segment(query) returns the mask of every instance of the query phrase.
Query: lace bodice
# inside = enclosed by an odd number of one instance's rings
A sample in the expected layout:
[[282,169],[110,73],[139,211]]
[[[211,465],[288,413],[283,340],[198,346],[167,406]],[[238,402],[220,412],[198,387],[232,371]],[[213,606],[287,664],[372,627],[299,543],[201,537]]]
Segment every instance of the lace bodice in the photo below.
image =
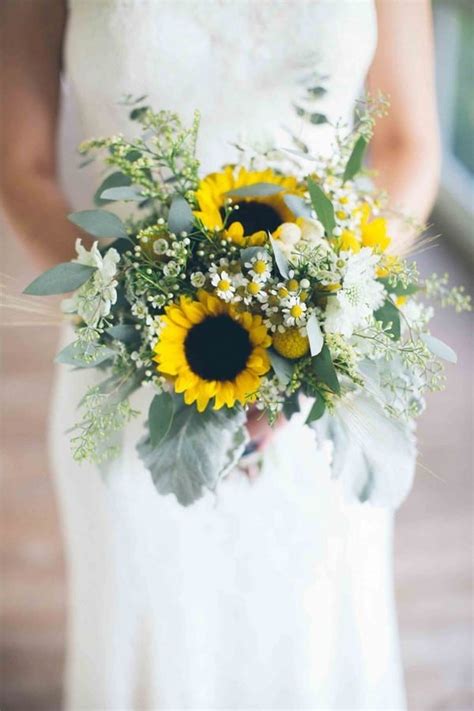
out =
[[[298,109],[326,116],[330,122],[349,119],[372,57],[376,39],[375,11],[372,0],[70,0],[68,28],[65,46],[65,69],[80,115],[79,138],[130,131],[125,110],[118,103],[125,94],[147,95],[154,108],[175,110],[190,121],[195,108],[200,110],[202,118],[198,150],[204,171],[218,168],[223,162],[235,160],[235,150],[231,144],[238,140],[290,146],[289,131],[321,153],[329,146],[332,130],[329,125],[315,125],[298,114]],[[314,88],[322,85],[327,89],[322,96]]]

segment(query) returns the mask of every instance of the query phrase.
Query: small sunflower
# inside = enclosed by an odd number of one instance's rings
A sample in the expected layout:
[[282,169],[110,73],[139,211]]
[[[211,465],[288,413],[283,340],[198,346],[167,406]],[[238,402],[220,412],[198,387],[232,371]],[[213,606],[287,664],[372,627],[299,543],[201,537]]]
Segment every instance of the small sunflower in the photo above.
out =
[[267,352],[271,339],[260,317],[247,312],[237,312],[233,306],[204,291],[199,291],[197,302],[182,296],[179,303],[168,307],[163,318],[164,326],[154,352],[158,371],[174,378],[174,388],[177,393],[184,393],[184,401],[188,405],[196,401],[198,412],[204,411],[213,397],[215,410],[224,406],[233,407],[237,402],[244,404],[250,400],[253,393],[259,388],[261,376],[269,370],[270,364]]
[[296,217],[286,205],[283,199],[285,193],[298,194],[299,190],[296,178],[289,176],[281,176],[270,169],[262,171],[249,171],[242,167],[238,169],[228,165],[223,171],[210,174],[201,181],[196,194],[199,209],[193,214],[209,229],[224,230],[225,206],[231,191],[258,183],[270,183],[283,187],[282,192],[266,196],[239,198],[234,198],[232,204],[234,208],[226,220],[225,235],[228,239],[242,246],[264,244],[268,233],[273,234],[281,224],[296,221]]

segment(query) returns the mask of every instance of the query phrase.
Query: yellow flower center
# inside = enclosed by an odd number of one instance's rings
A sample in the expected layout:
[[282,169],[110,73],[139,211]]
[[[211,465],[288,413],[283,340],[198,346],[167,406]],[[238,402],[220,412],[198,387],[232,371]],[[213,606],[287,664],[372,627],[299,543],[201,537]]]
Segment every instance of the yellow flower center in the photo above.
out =
[[278,296],[283,299],[284,297],[285,299],[288,295],[288,291],[285,287],[281,287],[278,291]]
[[290,279],[287,283],[287,287],[289,291],[294,292],[298,290],[299,285],[297,280],[295,279]]
[[338,210],[337,212],[336,210],[336,215],[338,218],[338,219],[342,220],[346,218],[346,212],[343,210]]
[[291,328],[286,330],[282,333],[278,332],[273,336],[273,347],[279,354],[288,359],[297,359],[305,355],[309,350],[309,342],[307,336],[302,336],[298,328]]
[[218,288],[219,290],[224,292],[229,290],[231,287],[231,283],[227,280],[223,279],[218,282]]
[[299,318],[302,314],[303,310],[301,306],[297,304],[298,305],[293,305],[290,310],[290,315],[295,318]]
[[253,269],[256,274],[262,274],[266,272],[267,268],[266,262],[262,260],[256,260],[253,266]]
[[261,289],[261,285],[256,282],[250,282],[247,287],[247,291],[252,295],[255,295],[259,293]]

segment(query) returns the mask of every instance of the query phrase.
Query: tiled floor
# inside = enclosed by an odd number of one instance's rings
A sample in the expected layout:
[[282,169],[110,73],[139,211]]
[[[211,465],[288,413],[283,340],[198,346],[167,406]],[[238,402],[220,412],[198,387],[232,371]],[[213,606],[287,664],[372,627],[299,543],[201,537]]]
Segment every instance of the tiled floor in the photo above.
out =
[[[446,312],[438,321],[438,334],[457,349],[461,362],[456,368],[450,366],[448,390],[434,396],[420,426],[420,465],[414,491],[399,513],[396,543],[396,586],[410,708],[414,711],[467,711],[473,707],[472,682],[472,515],[472,320]],[[65,614],[63,565],[57,515],[49,476],[45,440],[48,397],[51,381],[50,363],[55,349],[55,328],[10,328],[0,330],[2,345],[2,424],[1,543],[2,602],[0,643],[2,671],[0,706],[3,711],[53,711],[59,708]],[[4,252],[4,272],[17,277],[10,288],[23,286],[35,274],[31,266],[23,266],[26,257],[10,239]],[[450,270],[457,281],[468,282],[469,276],[461,263],[454,261],[442,247],[423,254],[423,269]]]

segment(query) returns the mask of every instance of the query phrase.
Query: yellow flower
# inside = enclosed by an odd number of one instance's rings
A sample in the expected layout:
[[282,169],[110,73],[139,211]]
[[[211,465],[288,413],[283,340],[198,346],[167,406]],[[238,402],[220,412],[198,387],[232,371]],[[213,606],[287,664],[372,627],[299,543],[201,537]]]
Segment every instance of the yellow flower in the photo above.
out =
[[392,240],[387,233],[387,222],[385,218],[379,217],[373,219],[369,221],[370,213],[370,207],[367,203],[362,206],[361,211],[362,215],[360,229],[361,227],[361,238],[362,246],[370,247],[377,252],[385,252]]
[[203,412],[213,398],[213,408],[232,407],[238,402],[244,404],[250,401],[251,397],[259,388],[261,376],[269,370],[270,362],[266,349],[271,345],[271,339],[260,317],[247,312],[237,312],[234,307],[204,291],[199,291],[197,302],[183,296],[178,303],[168,307],[163,318],[164,326],[154,350],[158,371],[173,378],[175,392],[184,394],[184,402],[189,405],[195,402],[199,412]]
[[282,223],[295,222],[296,218],[286,205],[283,199],[284,193],[300,193],[296,178],[281,176],[270,169],[262,171],[248,171],[243,167],[237,170],[232,166],[227,166],[223,171],[210,174],[201,181],[196,193],[198,208],[194,213],[204,226],[212,230],[224,230],[225,205],[231,191],[258,183],[269,183],[282,186],[282,192],[267,196],[232,198],[232,205],[238,208],[231,211],[228,217],[224,234],[229,240],[242,246],[264,244],[267,239],[267,232],[273,234]]
[[309,350],[309,342],[307,336],[302,336],[299,329],[295,327],[281,332],[276,332],[273,337],[273,347],[279,354],[288,359],[297,359],[305,355]]
[[377,277],[382,278],[389,276],[391,274],[395,274],[400,272],[401,266],[401,261],[399,257],[395,255],[389,254],[384,254],[379,263],[376,271]]
[[344,230],[338,239],[337,244],[340,251],[351,251],[355,253],[359,252],[362,246],[353,232],[348,230]]

